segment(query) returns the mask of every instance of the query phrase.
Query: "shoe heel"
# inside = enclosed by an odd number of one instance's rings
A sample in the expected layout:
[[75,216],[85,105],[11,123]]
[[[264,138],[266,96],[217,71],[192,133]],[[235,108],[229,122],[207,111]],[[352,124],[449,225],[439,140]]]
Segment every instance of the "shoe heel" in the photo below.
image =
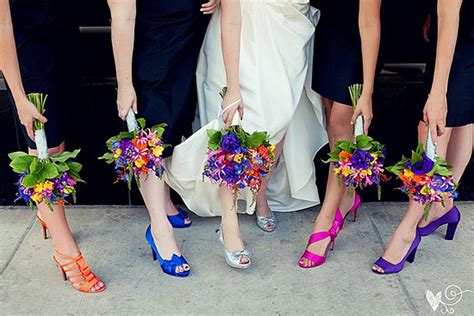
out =
[[156,261],[157,260],[157,256],[153,248],[151,248],[153,261]]
[[62,267],[58,266],[60,270],[63,280],[66,281],[68,280],[68,278],[66,273]]
[[415,257],[417,250],[417,246],[415,249],[414,248],[408,257],[407,256],[407,261],[411,263],[413,263],[415,259]]
[[353,214],[352,222],[356,222],[357,218],[357,215],[358,209],[356,209],[352,212]]
[[42,232],[43,238],[44,240],[48,239],[48,237],[47,228],[44,226],[42,226]]
[[457,227],[459,222],[453,222],[455,223],[450,223],[448,224],[445,239],[448,240],[453,240]]
[[335,247],[335,240],[332,240],[330,244],[330,250],[333,251]]

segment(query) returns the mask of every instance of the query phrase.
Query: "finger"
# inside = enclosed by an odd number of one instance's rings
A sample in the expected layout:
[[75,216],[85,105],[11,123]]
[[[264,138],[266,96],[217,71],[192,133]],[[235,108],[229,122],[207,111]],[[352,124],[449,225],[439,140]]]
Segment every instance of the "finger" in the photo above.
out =
[[201,10],[203,9],[212,7],[216,5],[216,1],[209,1],[201,5],[202,9]]
[[31,122],[30,124],[26,124],[25,127],[26,127],[27,133],[30,139],[34,141],[35,139],[34,134],[33,125]]
[[440,122],[438,125],[438,136],[441,136],[445,134],[446,130],[444,122]]
[[245,109],[241,106],[240,108],[239,106],[238,112],[239,110],[239,115],[241,120],[243,120],[244,110]]
[[44,124],[44,123],[48,123],[46,122],[48,121],[47,118],[38,112],[34,117],[34,118]]
[[138,110],[137,103],[136,100],[132,105],[132,109],[135,114],[138,114]]
[[357,118],[360,114],[361,113],[357,110],[355,110],[353,115],[351,119],[351,124],[354,125],[356,120],[357,120]]
[[119,111],[118,116],[119,114],[119,117],[123,120],[125,120],[128,113],[127,114],[128,110],[127,108],[120,108]]

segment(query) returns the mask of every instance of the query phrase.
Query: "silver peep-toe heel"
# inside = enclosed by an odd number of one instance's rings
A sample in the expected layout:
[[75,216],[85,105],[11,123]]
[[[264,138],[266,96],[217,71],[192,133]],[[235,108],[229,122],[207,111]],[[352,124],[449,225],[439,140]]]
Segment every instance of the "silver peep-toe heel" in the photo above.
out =
[[[223,235],[221,230],[219,230],[219,239],[223,246],[225,260],[228,265],[234,268],[243,269],[249,268],[251,264],[251,255],[250,251],[246,249],[239,251],[234,252],[230,252],[226,247],[224,242]],[[242,257],[246,257],[248,261],[247,263],[241,263]]]
[[256,220],[257,226],[261,229],[266,232],[273,232],[276,228],[276,218],[273,213],[271,215],[267,217],[265,216],[260,216],[256,215]]

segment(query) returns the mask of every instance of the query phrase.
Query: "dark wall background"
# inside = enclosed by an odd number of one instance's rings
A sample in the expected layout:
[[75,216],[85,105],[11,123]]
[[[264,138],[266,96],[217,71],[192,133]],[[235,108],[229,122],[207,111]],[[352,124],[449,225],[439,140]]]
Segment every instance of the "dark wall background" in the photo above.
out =
[[[80,3],[79,14],[83,28],[80,40],[80,60],[71,60],[71,63],[79,63],[81,71],[81,87],[79,95],[71,97],[79,99],[79,109],[72,109],[69,119],[70,133],[66,143],[69,149],[82,148],[80,159],[84,164],[83,177],[89,183],[79,188],[79,204],[142,204],[141,199],[137,191],[128,192],[125,185],[113,184],[114,178],[112,167],[96,159],[104,152],[104,143],[107,138],[124,128],[116,114],[114,69],[110,35],[102,29],[92,29],[87,27],[109,25],[109,16],[106,1],[84,0]],[[378,76],[376,91],[374,97],[374,119],[371,131],[373,136],[388,145],[388,163],[392,163],[416,146],[416,114],[422,109],[425,98],[422,66],[418,65],[425,62],[428,48],[422,37],[422,26],[426,12],[424,1],[401,0],[384,0],[383,5],[383,39],[381,51],[381,61],[387,64],[383,73]],[[0,133],[1,137],[0,154],[0,205],[11,205],[16,200],[14,183],[17,177],[9,170],[7,152],[26,149],[4,90],[0,88]],[[460,199],[474,199],[474,171],[471,163],[462,182]],[[319,193],[324,194],[327,167],[320,162],[328,151],[325,147],[314,160],[317,167]],[[383,200],[402,200],[406,198],[399,192],[391,189],[397,186],[393,179],[387,185],[383,193]],[[376,200],[376,193],[368,191],[363,194],[365,200]]]

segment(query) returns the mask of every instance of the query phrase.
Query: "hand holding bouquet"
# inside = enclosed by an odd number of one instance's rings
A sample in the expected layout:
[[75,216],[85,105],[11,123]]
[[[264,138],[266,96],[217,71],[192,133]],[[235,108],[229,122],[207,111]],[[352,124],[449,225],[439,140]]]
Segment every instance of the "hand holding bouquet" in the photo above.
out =
[[[358,188],[362,189],[369,186],[377,186],[379,200],[381,197],[381,182],[385,180],[384,172],[385,146],[368,135],[364,135],[363,119],[359,116],[356,121],[354,129],[355,141],[340,141],[336,142],[334,150],[329,153],[329,159],[324,162],[334,164],[333,172],[337,175],[338,179],[343,183],[351,190]],[[353,106],[356,107],[362,91],[362,85],[357,84],[349,87]]]
[[162,178],[164,171],[162,154],[165,148],[170,146],[163,143],[162,136],[165,130],[165,124],[160,124],[147,129],[145,119],[141,118],[137,120],[133,112],[129,111],[127,118],[128,132],[122,132],[108,140],[106,144],[109,151],[98,159],[104,159],[109,164],[115,163],[115,172],[117,176],[116,182],[122,181],[127,182],[130,190],[132,181],[134,177],[139,187],[139,176],[143,174],[147,175],[151,170],[157,177]]
[[[37,147],[38,157],[22,152],[16,152],[8,154],[11,161],[10,165],[15,172],[20,174],[19,180],[17,184],[19,197],[26,201],[31,208],[36,204],[45,203],[51,210],[53,205],[68,205],[76,202],[76,186],[78,182],[83,182],[80,177],[79,173],[82,168],[81,164],[72,160],[79,154],[80,150],[76,150],[72,152],[63,152],[49,157],[46,137],[43,123],[35,121],[33,125],[35,133],[35,140]],[[47,95],[36,93],[27,95],[29,101],[36,106],[41,114],[44,114]]]
[[[234,125],[226,130],[208,130],[209,141],[208,144],[207,162],[204,169],[203,176],[218,184],[232,188],[236,199],[240,189],[249,188],[253,194],[253,202],[255,202],[256,197],[261,186],[263,180],[271,171],[275,158],[274,149],[276,148],[270,144],[269,137],[267,132],[255,132],[251,134],[245,132],[241,126]],[[221,93],[222,97],[225,93],[225,87]]]
[[425,219],[428,215],[432,202],[440,202],[444,204],[444,198],[455,198],[457,194],[453,176],[449,166],[446,161],[435,155],[435,147],[432,142],[430,133],[428,130],[427,151],[424,150],[423,144],[419,143],[417,149],[413,151],[410,158],[402,156],[402,160],[393,166],[387,168],[388,171],[394,174],[403,182],[403,186],[399,189],[415,201],[425,206],[424,213]]

